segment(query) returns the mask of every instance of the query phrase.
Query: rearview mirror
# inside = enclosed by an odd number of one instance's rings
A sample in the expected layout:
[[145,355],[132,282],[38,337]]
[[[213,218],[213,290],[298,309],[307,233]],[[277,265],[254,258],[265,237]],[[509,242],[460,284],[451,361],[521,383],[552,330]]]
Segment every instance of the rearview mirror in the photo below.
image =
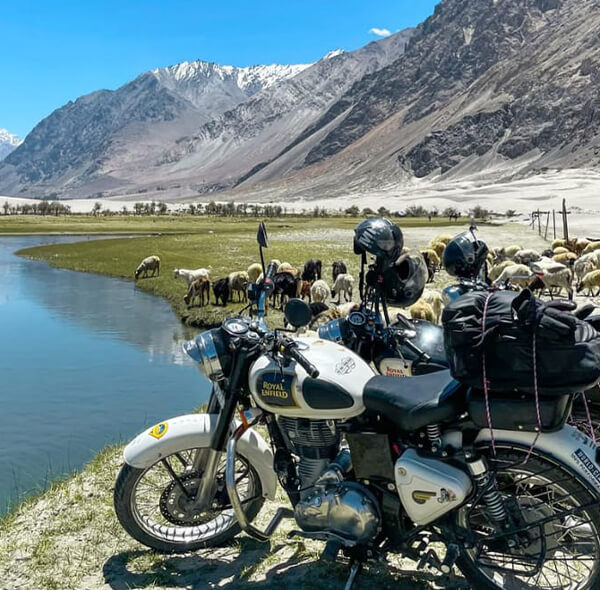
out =
[[302,299],[294,298],[287,303],[284,310],[284,314],[287,322],[295,328],[303,327],[309,325],[312,318],[312,313],[310,307]]
[[257,234],[257,241],[258,245],[262,248],[268,248],[268,238],[264,222],[260,222]]

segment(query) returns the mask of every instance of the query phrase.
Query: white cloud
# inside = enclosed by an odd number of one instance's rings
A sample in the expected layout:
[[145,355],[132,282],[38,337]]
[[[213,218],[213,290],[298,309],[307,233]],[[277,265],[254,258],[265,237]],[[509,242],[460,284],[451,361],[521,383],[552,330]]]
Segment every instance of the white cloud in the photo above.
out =
[[376,35],[382,37],[386,37],[390,35],[391,35],[391,31],[385,28],[379,28],[373,27],[375,28],[371,28],[368,32]]

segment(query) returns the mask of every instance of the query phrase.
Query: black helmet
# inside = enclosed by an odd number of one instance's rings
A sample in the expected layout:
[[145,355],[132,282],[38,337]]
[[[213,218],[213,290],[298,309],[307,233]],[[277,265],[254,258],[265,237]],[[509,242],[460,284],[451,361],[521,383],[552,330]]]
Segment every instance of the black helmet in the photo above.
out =
[[428,271],[422,256],[405,254],[401,257],[389,268],[383,274],[383,286],[387,302],[395,306],[404,307],[410,306],[420,298],[424,290],[428,277]]
[[354,250],[355,254],[362,254],[368,252],[384,262],[391,263],[395,261],[400,255],[403,247],[403,237],[400,228],[387,218],[371,218],[362,222],[355,227],[354,244]]
[[443,263],[448,273],[457,277],[467,279],[473,279],[478,276],[486,260],[488,249],[487,245],[476,237],[473,231],[467,231],[458,235],[450,241],[444,250],[443,257]]

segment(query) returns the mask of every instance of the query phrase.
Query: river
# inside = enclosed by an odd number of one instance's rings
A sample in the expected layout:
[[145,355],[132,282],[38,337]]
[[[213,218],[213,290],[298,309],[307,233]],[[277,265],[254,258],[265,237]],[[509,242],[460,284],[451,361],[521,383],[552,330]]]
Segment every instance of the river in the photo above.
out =
[[126,441],[145,427],[162,419],[187,412],[207,400],[209,384],[181,350],[181,342],[189,335],[165,301],[136,289],[131,282],[91,274],[55,269],[42,262],[26,260],[14,255],[16,250],[37,245],[90,239],[85,237],[28,236],[0,238],[0,514],[16,501],[48,485],[50,481],[83,465],[107,444]]

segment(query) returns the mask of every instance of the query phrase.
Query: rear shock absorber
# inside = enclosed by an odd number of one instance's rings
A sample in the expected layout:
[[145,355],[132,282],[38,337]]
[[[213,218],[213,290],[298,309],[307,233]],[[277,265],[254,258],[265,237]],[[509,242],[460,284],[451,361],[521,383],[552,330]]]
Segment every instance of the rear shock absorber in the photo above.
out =
[[490,481],[492,477],[483,458],[479,457],[467,458],[467,464],[470,472],[477,485],[477,489],[481,492],[483,501],[486,507],[489,516],[496,524],[504,524],[507,520],[507,513],[502,498],[495,481]]
[[439,424],[432,424],[426,426],[427,436],[430,443],[433,451],[436,452],[441,448],[441,429]]

